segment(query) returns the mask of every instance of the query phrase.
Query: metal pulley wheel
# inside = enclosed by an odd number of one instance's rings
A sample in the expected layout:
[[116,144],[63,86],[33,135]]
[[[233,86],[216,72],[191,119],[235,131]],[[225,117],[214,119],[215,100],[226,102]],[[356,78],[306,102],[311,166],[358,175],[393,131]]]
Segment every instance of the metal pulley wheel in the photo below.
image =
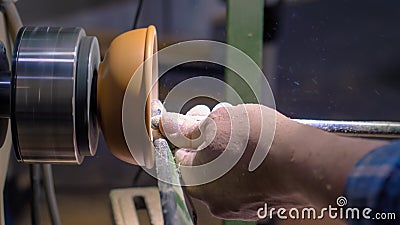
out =
[[19,161],[32,163],[36,162],[80,164],[85,156],[94,156],[97,146],[99,131],[96,115],[96,87],[97,71],[100,60],[99,46],[96,37],[87,36],[82,28],[27,27],[20,30],[16,41],[12,66],[11,91],[11,124],[14,147]]

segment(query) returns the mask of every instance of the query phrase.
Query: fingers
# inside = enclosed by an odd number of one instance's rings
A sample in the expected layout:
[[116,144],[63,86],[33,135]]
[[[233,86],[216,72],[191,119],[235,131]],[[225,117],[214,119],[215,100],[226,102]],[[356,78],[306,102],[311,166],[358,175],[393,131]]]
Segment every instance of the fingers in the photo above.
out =
[[[159,122],[159,128],[161,132],[171,143],[179,148],[185,148],[196,149],[203,148],[210,143],[216,132],[207,132],[206,134],[202,133],[206,125],[213,124],[206,120],[211,111],[207,106],[203,105],[197,105],[191,109],[184,115],[178,113],[174,113],[164,112],[163,113]],[[218,109],[222,107],[228,107],[233,106],[228,103],[219,103],[213,108],[213,112]]]
[[205,119],[210,113],[210,109],[205,105],[196,105],[196,106],[190,109],[186,114],[186,115],[190,116],[195,119],[200,121]]
[[162,134],[167,137],[168,140],[174,145],[180,148],[192,148],[196,149],[201,143],[201,133],[199,127],[201,122],[189,116],[176,113],[171,113],[165,112],[162,116],[160,122],[159,127]]

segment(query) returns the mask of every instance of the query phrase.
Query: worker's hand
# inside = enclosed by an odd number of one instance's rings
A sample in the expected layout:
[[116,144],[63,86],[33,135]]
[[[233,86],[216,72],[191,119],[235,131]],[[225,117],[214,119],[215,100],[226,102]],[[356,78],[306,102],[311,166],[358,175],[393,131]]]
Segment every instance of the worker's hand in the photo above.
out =
[[[237,164],[227,173],[215,181],[197,186],[188,187],[189,193],[194,197],[203,201],[207,204],[214,215],[225,218],[257,220],[257,210],[267,202],[269,207],[301,207],[309,204],[304,198],[297,182],[298,173],[292,173],[287,165],[291,165],[290,159],[293,149],[287,148],[281,142],[284,136],[288,139],[297,132],[298,124],[272,109],[259,105],[241,105],[230,107],[221,107],[213,112],[204,120],[199,122],[187,116],[171,113],[164,114],[161,124],[161,130],[173,144],[181,148],[174,154],[178,163],[184,166],[194,166],[203,165],[215,159],[225,151],[238,151],[234,154],[243,154]],[[271,140],[265,137],[273,137],[275,122],[275,117],[277,124],[276,137],[272,148],[267,157],[256,170],[251,172],[248,170],[250,161],[257,145],[264,151],[268,151]],[[195,114],[200,117],[208,114],[207,110],[198,109],[188,113]],[[265,140],[260,141],[262,132]],[[229,141],[231,146],[227,148]]]
[[[187,116],[174,113],[164,113],[160,125],[160,130],[172,143],[181,148],[174,153],[179,165],[192,166],[204,165],[214,160],[226,151],[233,155],[239,154],[240,159],[226,174],[208,183],[188,187],[189,194],[206,203],[213,214],[226,219],[255,220],[259,219],[257,212],[267,204],[269,209],[274,208],[299,208],[312,205],[319,207],[326,207],[330,204],[334,205],[336,200],[343,192],[347,175],[357,160],[364,154],[373,148],[384,143],[341,137],[293,121],[276,111],[264,106],[254,105],[241,105],[230,107],[222,107],[214,111],[205,119],[199,122]],[[249,165],[256,148],[268,152],[267,156],[254,171],[249,171]],[[183,175],[183,181],[192,180],[198,176],[206,176],[211,175],[206,166],[203,173],[190,174],[190,170]],[[271,134],[276,126],[272,146],[269,145]],[[206,109],[203,114],[200,109],[200,118],[208,113]],[[225,161],[221,164],[228,164],[233,162]]]

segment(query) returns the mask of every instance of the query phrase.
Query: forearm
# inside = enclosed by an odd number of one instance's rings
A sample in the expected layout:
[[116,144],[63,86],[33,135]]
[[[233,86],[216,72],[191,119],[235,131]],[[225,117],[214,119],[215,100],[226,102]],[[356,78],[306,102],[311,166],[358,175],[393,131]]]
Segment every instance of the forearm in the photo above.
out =
[[321,131],[315,128],[303,125],[295,125],[298,134],[294,139],[290,148],[297,148],[293,153],[291,164],[293,171],[300,171],[302,175],[298,177],[304,188],[304,192],[311,201],[317,206],[325,207],[329,204],[335,204],[336,199],[343,194],[347,178],[350,172],[359,159],[370,151],[387,143],[384,141],[358,138],[349,138]]

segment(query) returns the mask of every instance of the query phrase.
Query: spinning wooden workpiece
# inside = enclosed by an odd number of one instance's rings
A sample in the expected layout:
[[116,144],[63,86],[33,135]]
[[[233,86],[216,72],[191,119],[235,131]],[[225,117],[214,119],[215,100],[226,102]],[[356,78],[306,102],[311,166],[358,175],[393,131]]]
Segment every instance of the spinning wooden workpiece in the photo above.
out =
[[[150,139],[144,149],[130,149],[134,151],[135,159],[131,155],[124,137],[122,116],[123,100],[128,84],[131,80],[132,76],[139,76],[133,80],[141,84],[132,86],[136,90],[129,90],[130,94],[135,97],[133,104],[138,104],[137,113],[131,116],[129,121],[136,129],[146,129],[149,137],[151,137],[150,118],[150,103],[153,98],[158,98],[158,88],[156,84],[152,89],[152,82],[157,76],[157,57],[152,57],[157,50],[157,40],[155,26],[150,26],[147,28],[137,29],[123,34],[113,40],[99,68],[97,97],[99,117],[101,128],[109,148],[112,153],[120,159],[133,164],[148,164],[152,158],[153,146]],[[139,103],[143,101],[145,99],[147,103],[144,110]],[[147,96],[148,92],[151,95]],[[142,113],[145,109],[145,114]]]

